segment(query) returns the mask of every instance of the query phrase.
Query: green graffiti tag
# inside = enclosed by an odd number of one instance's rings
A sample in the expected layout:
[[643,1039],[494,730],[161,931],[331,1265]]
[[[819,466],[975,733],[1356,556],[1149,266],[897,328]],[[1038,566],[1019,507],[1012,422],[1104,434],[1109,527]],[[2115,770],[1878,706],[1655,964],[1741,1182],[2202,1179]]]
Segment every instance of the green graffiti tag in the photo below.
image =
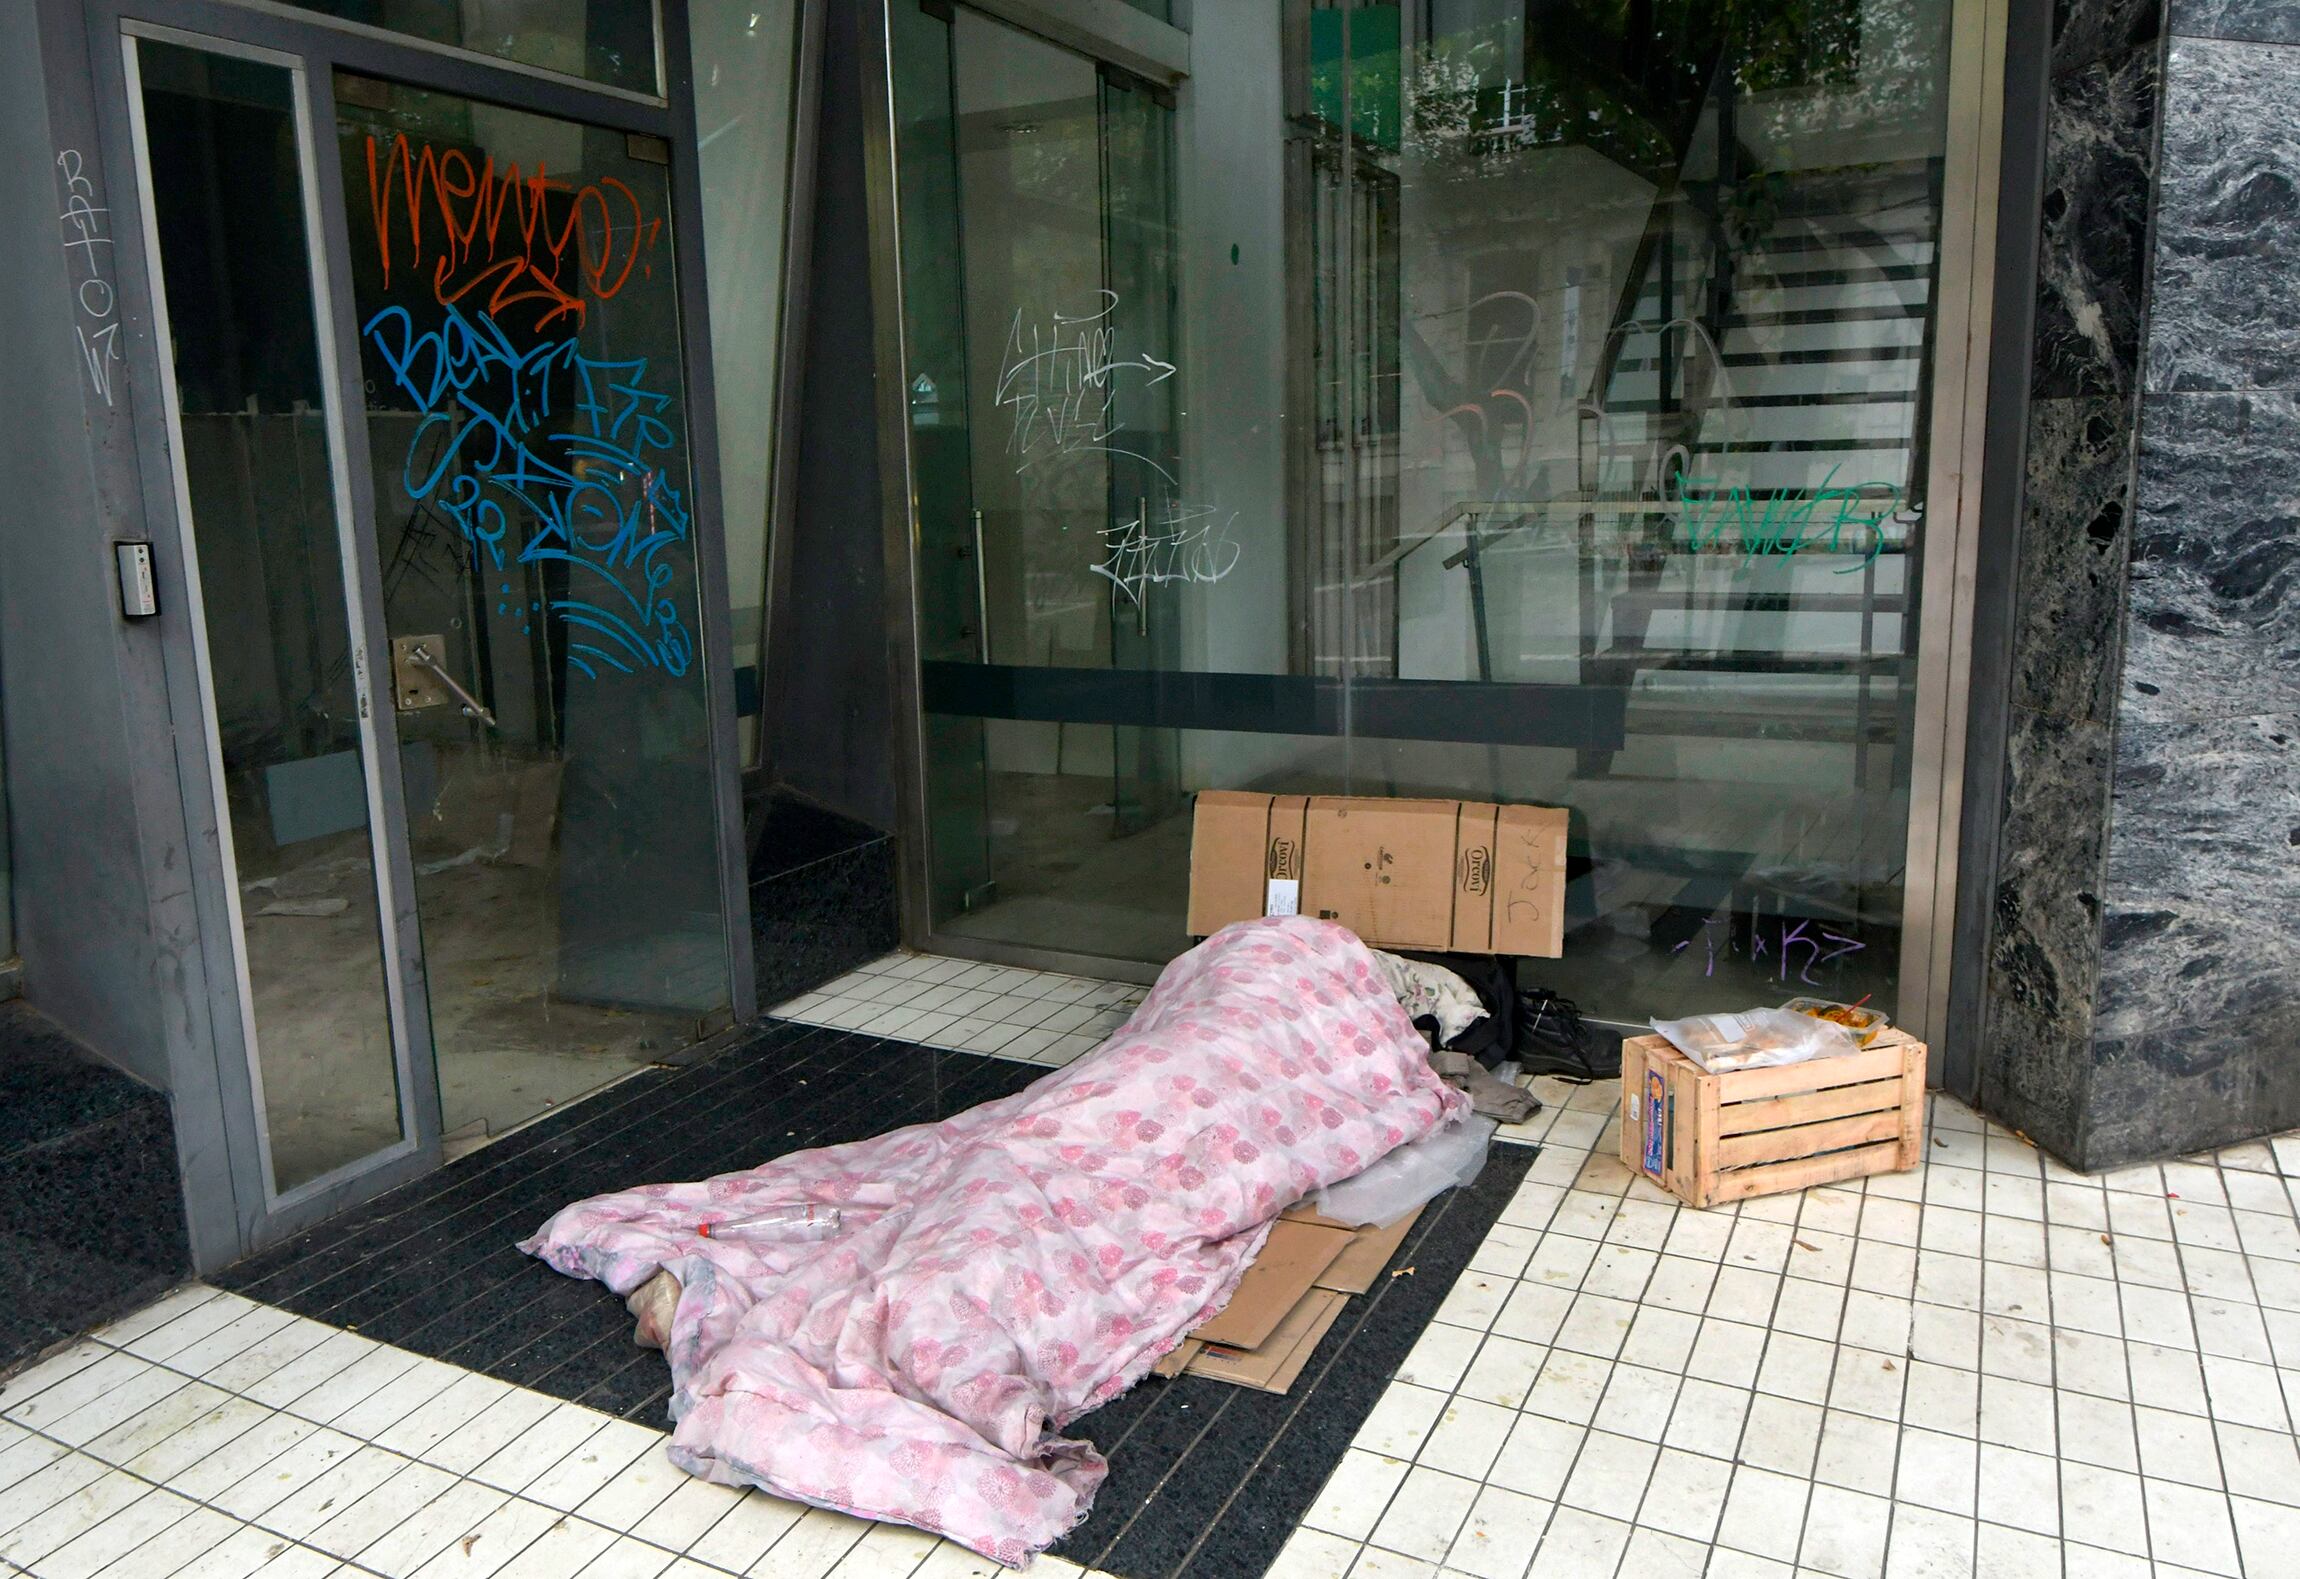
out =
[[1745,564],[1760,557],[1789,557],[1801,552],[1859,555],[1856,563],[1838,568],[1839,575],[1851,573],[1874,561],[1885,548],[1884,522],[1899,512],[1900,488],[1879,481],[1844,487],[1832,486],[1836,471],[1833,467],[1820,488],[1801,494],[1754,495],[1746,485],[1678,474],[1671,488],[1670,499],[1682,507],[1681,523],[1687,543],[1695,552],[1737,548]]

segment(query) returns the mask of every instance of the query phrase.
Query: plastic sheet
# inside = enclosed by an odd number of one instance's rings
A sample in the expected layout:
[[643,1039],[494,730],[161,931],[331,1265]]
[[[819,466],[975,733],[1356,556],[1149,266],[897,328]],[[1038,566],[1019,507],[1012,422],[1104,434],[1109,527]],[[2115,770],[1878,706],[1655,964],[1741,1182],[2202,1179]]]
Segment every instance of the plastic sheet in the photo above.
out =
[[1496,1126],[1495,1120],[1472,1114],[1433,1131],[1424,1138],[1398,1146],[1360,1174],[1324,1187],[1315,1197],[1315,1208],[1321,1215],[1354,1226],[1392,1223],[1448,1188],[1470,1183],[1482,1171]]

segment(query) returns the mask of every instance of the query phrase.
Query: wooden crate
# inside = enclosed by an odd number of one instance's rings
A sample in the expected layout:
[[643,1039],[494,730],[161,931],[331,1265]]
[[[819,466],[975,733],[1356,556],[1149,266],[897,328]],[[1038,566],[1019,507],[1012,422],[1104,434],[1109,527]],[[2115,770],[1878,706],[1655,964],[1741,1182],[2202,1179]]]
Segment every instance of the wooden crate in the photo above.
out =
[[1896,1029],[1889,1029],[1854,1055],[1718,1074],[1704,1070],[1656,1034],[1624,1042],[1620,1160],[1697,1208],[1916,1166],[1922,1155],[1927,1046]]

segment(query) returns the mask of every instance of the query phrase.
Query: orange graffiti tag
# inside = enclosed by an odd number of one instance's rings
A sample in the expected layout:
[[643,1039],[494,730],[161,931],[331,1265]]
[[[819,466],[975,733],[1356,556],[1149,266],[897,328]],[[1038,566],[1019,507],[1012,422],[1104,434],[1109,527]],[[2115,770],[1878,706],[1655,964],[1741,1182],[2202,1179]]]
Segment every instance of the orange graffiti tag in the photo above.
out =
[[420,268],[429,256],[434,295],[445,306],[485,292],[484,310],[497,316],[516,304],[537,303],[536,329],[571,314],[580,322],[589,298],[612,299],[659,241],[663,220],[646,216],[636,194],[623,182],[607,175],[579,186],[551,177],[540,163],[527,175],[516,162],[498,169],[491,156],[476,161],[461,149],[439,150],[398,135],[385,148],[370,134],[365,147],[372,216],[384,281],[389,285],[396,241],[404,241],[408,266]]

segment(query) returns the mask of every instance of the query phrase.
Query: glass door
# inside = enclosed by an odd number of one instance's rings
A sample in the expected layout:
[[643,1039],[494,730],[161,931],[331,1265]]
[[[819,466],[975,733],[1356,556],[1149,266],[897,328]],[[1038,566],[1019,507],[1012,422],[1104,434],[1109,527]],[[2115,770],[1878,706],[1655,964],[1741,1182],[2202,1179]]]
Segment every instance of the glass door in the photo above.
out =
[[1173,660],[1183,616],[1166,585],[1204,525],[1184,500],[1177,437],[1182,387],[1175,361],[1170,104],[1144,82],[962,7],[946,18],[899,6],[889,13],[898,42],[912,456],[919,511],[917,578],[921,648],[949,705],[930,708],[926,725],[934,917],[955,934],[1013,942],[1018,926],[1062,933],[1079,949],[1122,957],[1166,946],[1166,917],[1094,885],[1137,868],[1139,836],[1169,837],[1180,795],[1179,749],[1171,729],[971,707],[966,697],[1023,683],[1142,686]]
[[[438,75],[467,84],[493,74],[292,18],[186,5],[179,9],[236,36],[195,35],[92,9],[94,38],[119,61],[129,156],[110,184],[135,198],[143,242],[123,264],[123,289],[151,295],[161,413],[139,413],[150,514],[175,528],[159,548],[163,648],[195,679],[201,710],[179,733],[205,755],[182,765],[196,850],[211,825],[217,914],[202,932],[229,985],[217,1014],[224,1105],[251,1243],[592,1091],[732,1023],[737,947],[728,922],[741,838],[733,811],[732,710],[721,603],[707,609],[690,434],[670,145],[661,136],[416,85]],[[502,79],[506,100],[581,105],[583,93]],[[602,116],[670,127],[667,111],[600,103]]]
[[191,616],[215,834],[231,966],[217,1038],[243,1052],[260,1198],[275,1202],[310,1197],[416,1147],[429,1074],[413,1065],[388,830],[393,820],[379,721],[387,704],[369,659],[374,610],[365,593],[348,481],[351,469],[325,276],[313,267],[322,214],[305,68],[297,58],[226,44],[131,36],[124,41],[126,87],[149,276],[171,502]]
[[[1149,356],[1146,375],[1130,378],[1114,367],[1107,395],[1110,492],[1104,531],[1110,552],[1096,571],[1110,582],[1112,668],[1150,672],[1175,666],[1180,656],[1180,601],[1147,572],[1189,537],[1200,516],[1183,501],[1178,420],[1183,394],[1178,368]],[[1174,352],[1178,287],[1174,252],[1171,98],[1107,64],[1099,69],[1105,299],[1115,345]],[[1179,740],[1171,729],[1122,724],[1113,730],[1112,818],[1119,838],[1145,832],[1174,814],[1180,802]]]
[[337,146],[362,366],[389,671],[445,1132],[475,1140],[591,1090],[727,1022],[730,997],[710,722],[699,634],[703,617],[684,399],[667,146],[655,139],[339,71],[334,77]]
[[[1566,807],[1572,814],[1564,954],[1523,974],[1621,1022],[1827,993],[1919,1018],[1939,931],[1931,834],[1949,698],[1919,693],[1956,621],[1920,605],[1927,557],[1965,528],[1956,428],[1967,346],[1935,328],[1971,287],[1970,229],[1955,220],[1980,132],[1958,121],[1951,86],[1953,0],[1782,0],[1621,8],[1578,0],[1246,0],[1193,8],[1188,73],[1166,94],[959,7],[886,3],[918,516],[919,709],[937,942],[1019,960],[1086,953],[1153,967],[1183,948],[1189,793],[1203,788],[1461,798]],[[982,577],[968,582],[960,526],[981,509]],[[965,465],[928,465],[929,436],[965,436]]]

